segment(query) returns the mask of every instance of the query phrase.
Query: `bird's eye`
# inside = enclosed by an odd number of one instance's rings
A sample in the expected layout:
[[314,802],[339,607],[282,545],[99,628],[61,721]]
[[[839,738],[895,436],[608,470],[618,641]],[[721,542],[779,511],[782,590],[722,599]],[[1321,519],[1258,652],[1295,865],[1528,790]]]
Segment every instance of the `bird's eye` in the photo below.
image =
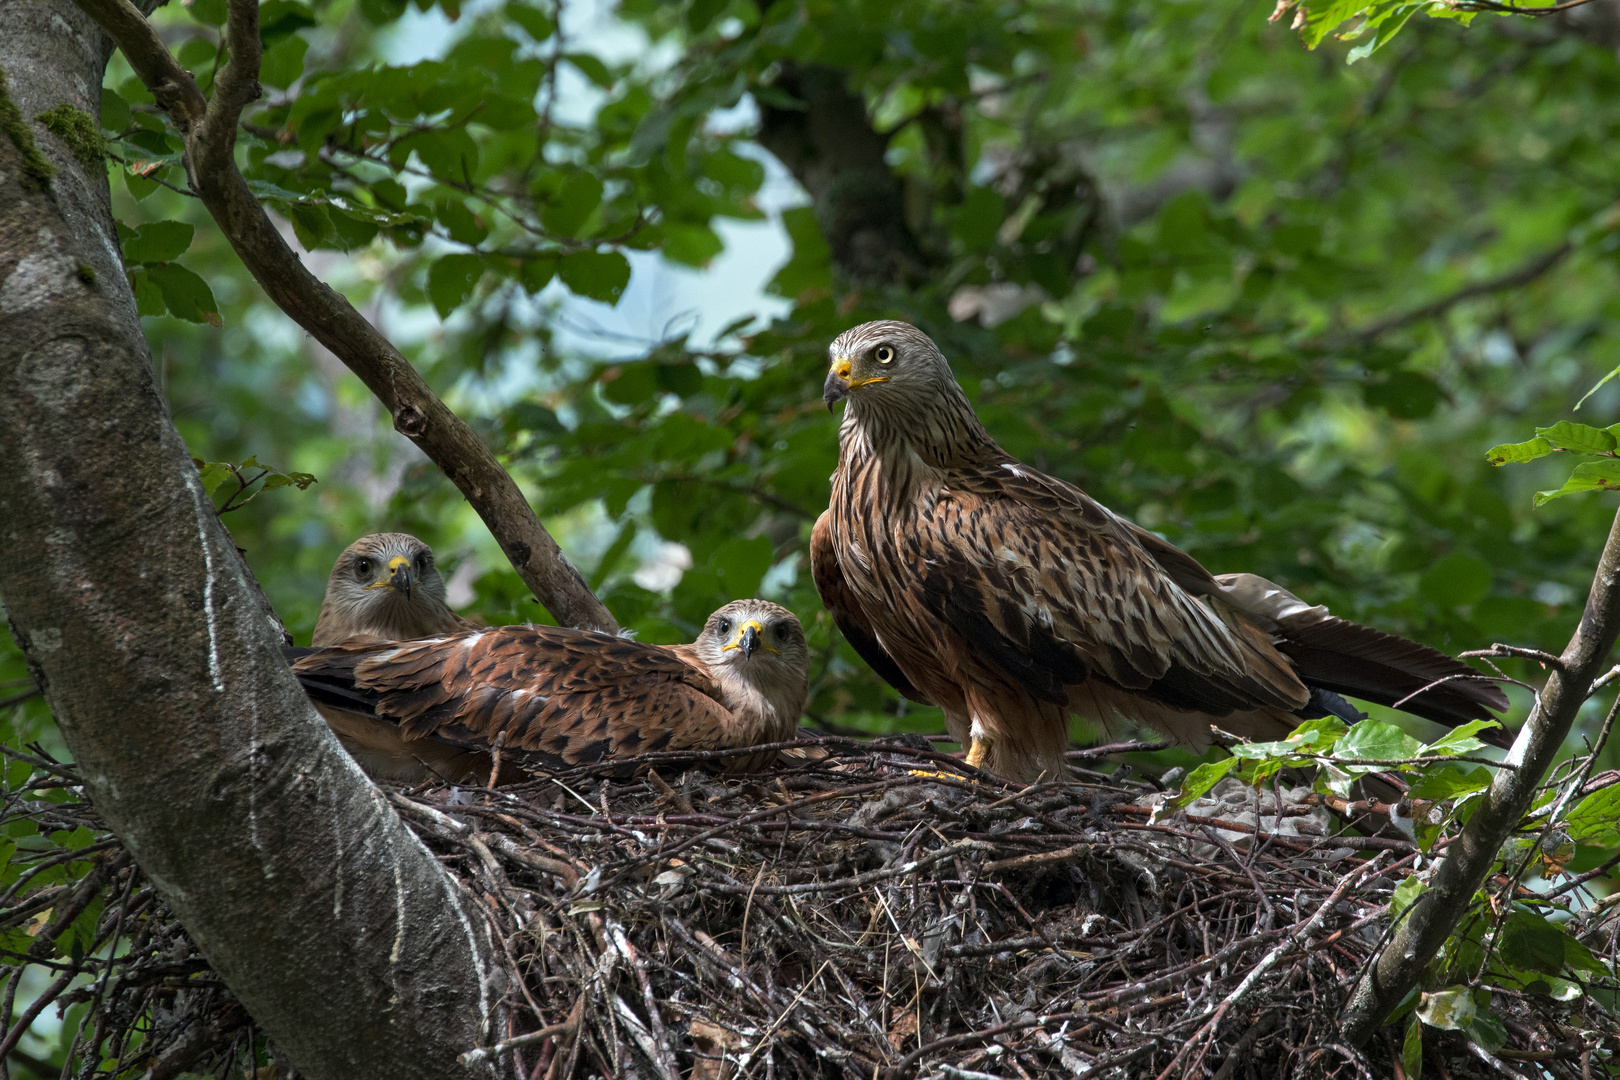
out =
[[886,365],[890,364],[895,358],[895,350],[891,347],[887,345],[879,345],[874,352],[874,357],[879,364]]
[[362,578],[369,577],[372,567],[371,560],[367,558],[359,558],[356,563],[356,568],[358,575]]
[[728,618],[720,618],[717,623],[717,630],[721,635],[725,635],[729,634],[731,627],[731,620]]
[[424,554],[420,554],[417,558],[416,562],[419,573],[425,574],[429,563],[428,557]]

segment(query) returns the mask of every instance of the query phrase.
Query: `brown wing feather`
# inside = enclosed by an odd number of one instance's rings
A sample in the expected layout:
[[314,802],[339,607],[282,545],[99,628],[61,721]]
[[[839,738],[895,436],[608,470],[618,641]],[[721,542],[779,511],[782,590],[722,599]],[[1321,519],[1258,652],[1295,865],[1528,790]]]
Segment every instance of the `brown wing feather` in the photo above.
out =
[[1037,698],[1067,704],[1065,687],[1080,684],[1091,674],[1174,707],[1216,715],[1262,707],[1298,709],[1308,701],[1308,690],[1262,635],[1189,592],[1177,579],[1217,592],[1213,579],[1193,560],[1160,541],[1150,550],[1133,527],[1072,486],[1023,467],[1010,459],[953,473],[951,489],[927,513],[924,587],[928,605]]
[[734,725],[733,715],[717,700],[718,689],[708,676],[670,650],[604,634],[550,627],[510,626],[412,642],[316,649],[294,661],[294,670],[314,698],[341,707],[368,708],[378,719],[396,723],[406,739],[435,739],[485,749],[504,734],[505,752],[549,765],[572,765],[658,749],[711,749],[722,747]]
[[1307,605],[1280,586],[1251,574],[1221,575],[1215,580],[1231,602],[1252,617],[1264,621],[1282,653],[1289,657],[1307,683],[1391,707],[1400,700],[1402,710],[1453,726],[1475,719],[1493,719],[1490,710],[1505,711],[1510,705],[1502,690],[1463,662],[1427,646],[1332,616],[1324,607]]
[[823,511],[813,528],[810,543],[810,561],[812,577],[823,603],[847,641],[874,671],[909,700],[924,704],[933,704],[905,675],[879,641],[864,610],[846,582],[839,564],[831,530],[831,511]]

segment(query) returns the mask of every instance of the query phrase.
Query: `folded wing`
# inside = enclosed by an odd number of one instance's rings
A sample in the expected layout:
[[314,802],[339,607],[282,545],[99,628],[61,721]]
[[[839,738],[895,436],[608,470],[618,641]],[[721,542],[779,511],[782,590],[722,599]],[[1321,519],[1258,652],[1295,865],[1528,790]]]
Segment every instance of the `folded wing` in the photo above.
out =
[[393,726],[407,745],[425,739],[485,750],[501,740],[504,755],[550,767],[570,766],[660,749],[711,749],[722,746],[733,715],[717,700],[718,688],[704,672],[675,650],[606,635],[552,627],[511,626],[405,642],[358,644],[292,651],[294,673],[324,713],[333,710]]
[[932,704],[905,675],[880,642],[867,615],[849,588],[840,567],[831,531],[831,511],[823,511],[813,528],[810,545],[810,558],[812,577],[822,601],[846,640],[874,671],[909,700],[923,704]]
[[1260,708],[1301,709],[1309,702],[1309,691],[1262,631],[1220,602],[1218,585],[1196,561],[1155,538],[1162,551],[1150,549],[1141,532],[1071,486],[1008,460],[953,476],[955,485],[928,513],[924,557],[925,604],[1037,699],[1067,704],[1066,688],[1094,678],[1176,708],[1217,716]]

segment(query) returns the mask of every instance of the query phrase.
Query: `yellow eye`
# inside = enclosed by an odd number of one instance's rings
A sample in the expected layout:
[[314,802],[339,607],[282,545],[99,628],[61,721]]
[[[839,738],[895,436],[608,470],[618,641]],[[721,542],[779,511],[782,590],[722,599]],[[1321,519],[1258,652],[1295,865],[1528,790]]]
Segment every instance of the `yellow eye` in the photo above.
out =
[[874,352],[874,357],[879,364],[886,365],[890,364],[895,358],[895,352],[893,348],[887,345],[880,345]]

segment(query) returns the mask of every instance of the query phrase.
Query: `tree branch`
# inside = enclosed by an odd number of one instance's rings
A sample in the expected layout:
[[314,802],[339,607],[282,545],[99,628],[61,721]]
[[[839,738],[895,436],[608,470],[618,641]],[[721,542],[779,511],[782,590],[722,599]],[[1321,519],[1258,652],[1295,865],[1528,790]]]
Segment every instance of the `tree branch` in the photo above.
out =
[[1352,333],[1351,337],[1367,343],[1386,333],[1437,317],[1459,304],[1474,298],[1524,286],[1532,282],[1555,267],[1574,250],[1574,243],[1566,241],[1515,270],[1502,275],[1466,286],[1446,296],[1406,312],[1387,317]]
[[390,412],[395,428],[412,440],[461,491],[487,525],[528,587],[561,624],[617,632],[618,624],[559,549],[511,477],[481,439],[443,403],[399,351],[342,296],[315,277],[299,260],[253,195],[234,161],[234,147],[241,108],[257,97],[260,54],[257,4],[250,0],[229,0],[226,34],[231,56],[217,78],[214,99],[208,102],[130,0],[74,0],[109,33],[185,139],[185,163],[190,183],[248,270],[277,305],[353,371]]
[[1420,898],[1375,963],[1368,968],[1347,1005],[1340,1023],[1345,1039],[1362,1047],[1417,982],[1422,972],[1451,933],[1485,879],[1505,843],[1531,805],[1536,790],[1558,752],[1620,632],[1620,517],[1617,513],[1601,557],[1582,618],[1505,760],[1519,767],[1498,772],[1480,806],[1438,866],[1429,889]]

